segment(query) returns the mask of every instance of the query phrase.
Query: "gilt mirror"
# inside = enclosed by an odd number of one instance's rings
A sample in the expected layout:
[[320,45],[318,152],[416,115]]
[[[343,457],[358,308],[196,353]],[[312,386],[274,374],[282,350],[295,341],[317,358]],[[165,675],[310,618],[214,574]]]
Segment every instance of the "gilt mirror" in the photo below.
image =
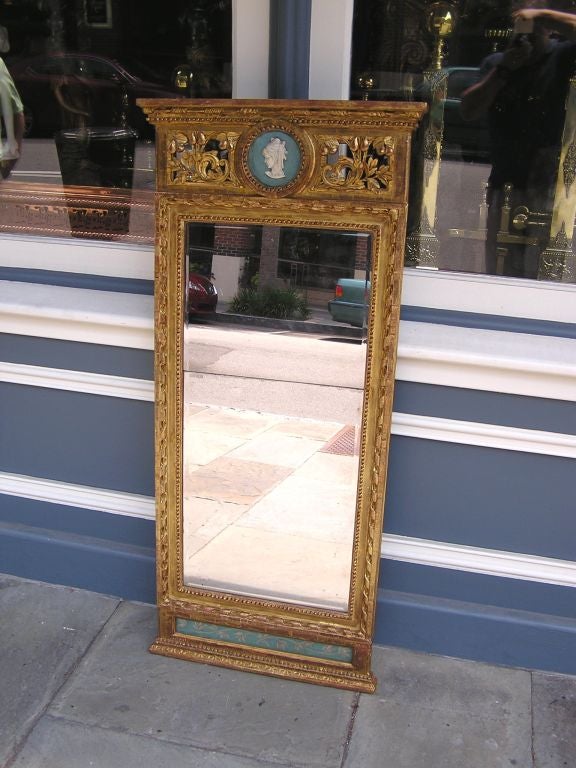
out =
[[375,687],[370,661],[382,527],[398,329],[410,138],[424,109],[422,104],[233,101],[142,101],[142,105],[157,132],[157,227],[155,303],[157,537],[159,630],[152,652],[368,692]]

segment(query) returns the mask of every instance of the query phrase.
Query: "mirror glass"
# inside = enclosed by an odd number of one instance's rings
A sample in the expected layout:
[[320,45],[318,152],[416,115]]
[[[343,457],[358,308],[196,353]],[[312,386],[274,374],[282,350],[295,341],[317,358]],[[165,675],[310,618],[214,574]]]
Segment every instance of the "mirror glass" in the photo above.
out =
[[348,610],[357,497],[366,357],[366,321],[369,298],[371,237],[367,232],[253,224],[185,223],[186,266],[183,349],[183,582],[187,586],[340,611]]

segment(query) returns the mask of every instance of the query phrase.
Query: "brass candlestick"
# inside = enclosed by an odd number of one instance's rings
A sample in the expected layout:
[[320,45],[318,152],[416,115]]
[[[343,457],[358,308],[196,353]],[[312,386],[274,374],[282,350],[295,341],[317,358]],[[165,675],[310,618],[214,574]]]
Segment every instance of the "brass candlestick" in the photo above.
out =
[[432,69],[438,70],[442,70],[445,53],[445,45],[446,39],[452,35],[456,21],[456,12],[455,7],[451,2],[441,1],[432,3],[429,9],[428,18],[428,25],[430,32],[436,37],[435,49]]

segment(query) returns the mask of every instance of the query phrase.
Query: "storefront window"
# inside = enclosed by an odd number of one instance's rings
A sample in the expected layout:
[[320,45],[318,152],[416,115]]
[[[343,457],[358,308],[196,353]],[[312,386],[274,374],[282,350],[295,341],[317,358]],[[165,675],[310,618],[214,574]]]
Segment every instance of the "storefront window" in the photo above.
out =
[[0,192],[0,231],[138,242],[153,241],[154,132],[136,103],[138,98],[164,98],[187,97],[226,98],[231,96],[231,0],[169,0],[161,6],[151,0],[4,0],[0,5],[0,71],[2,90],[1,112],[3,125]]
[[519,3],[496,0],[389,0],[355,0],[351,98],[368,100],[425,100],[430,107],[427,119],[416,137],[411,174],[412,187],[405,266],[576,283],[573,235],[576,206],[576,14],[576,2]]

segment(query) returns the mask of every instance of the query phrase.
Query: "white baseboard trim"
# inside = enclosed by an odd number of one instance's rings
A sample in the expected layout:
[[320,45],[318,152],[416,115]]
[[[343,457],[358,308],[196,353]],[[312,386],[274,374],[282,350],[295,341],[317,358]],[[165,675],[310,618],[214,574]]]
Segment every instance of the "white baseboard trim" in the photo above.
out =
[[562,586],[576,587],[576,562],[512,552],[484,549],[447,543],[400,536],[391,534],[383,534],[381,556],[388,559],[422,565],[463,571],[492,576],[538,582]]
[[574,323],[575,286],[571,284],[487,275],[446,272],[422,269],[405,268],[403,277],[402,304],[426,308],[548,321]]
[[[573,401],[576,388],[576,339],[547,337],[528,334],[448,326],[437,324],[401,321],[398,355],[397,378],[404,381],[551,399]],[[3,281],[0,285],[0,333],[6,333],[141,349],[153,349],[153,297],[75,288]],[[574,293],[555,287],[544,293],[573,298]]]
[[0,281],[0,333],[11,334],[128,348],[143,349],[153,349],[153,297],[146,295],[6,281]]
[[47,503],[100,511],[110,513],[153,520],[155,516],[155,499],[151,497],[61,482],[53,480],[8,473],[0,472],[0,493],[34,500]]

